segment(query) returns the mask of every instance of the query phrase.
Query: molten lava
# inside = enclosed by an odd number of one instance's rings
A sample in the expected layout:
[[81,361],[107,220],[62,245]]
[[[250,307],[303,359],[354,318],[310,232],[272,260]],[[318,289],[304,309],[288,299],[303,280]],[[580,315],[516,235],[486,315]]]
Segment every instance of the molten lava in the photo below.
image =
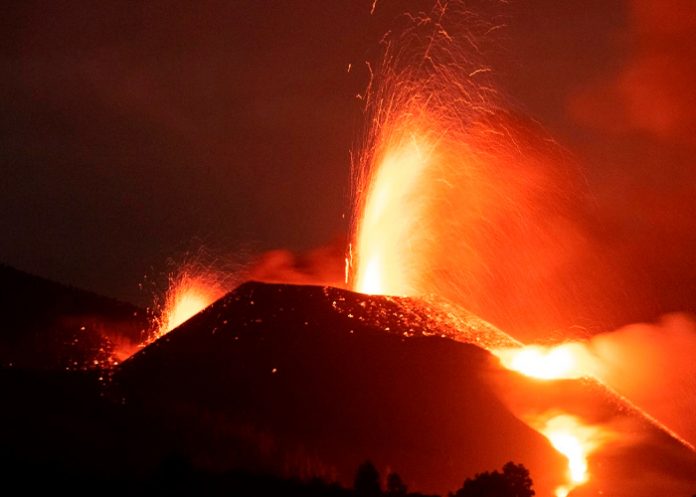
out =
[[[568,460],[568,469],[567,482],[557,487],[555,491],[556,497],[566,497],[573,489],[589,480],[588,457],[610,437],[605,427],[589,425],[577,417],[569,414],[555,412],[550,414],[524,413],[521,418],[546,437],[554,448]],[[591,362],[580,344],[567,343],[548,347],[533,345],[516,348],[492,349],[491,352],[497,356],[504,367],[529,377],[544,380],[573,379],[590,376]]]
[[587,457],[608,437],[605,430],[599,427],[587,426],[574,416],[560,414],[546,419],[542,418],[532,423],[550,442],[554,448],[568,459],[568,483],[557,487],[555,493],[557,497],[565,497],[576,487],[588,481],[589,477]]

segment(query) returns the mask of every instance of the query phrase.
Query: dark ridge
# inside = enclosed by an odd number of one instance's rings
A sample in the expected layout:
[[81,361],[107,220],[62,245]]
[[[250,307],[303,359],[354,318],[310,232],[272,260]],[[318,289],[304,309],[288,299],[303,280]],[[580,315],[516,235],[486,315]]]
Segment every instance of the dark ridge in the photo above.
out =
[[0,330],[0,366],[5,367],[54,369],[79,369],[97,362],[104,365],[108,362],[115,347],[125,343],[139,343],[148,324],[146,312],[136,306],[90,292],[65,285],[0,264],[0,313],[3,317],[3,324]]

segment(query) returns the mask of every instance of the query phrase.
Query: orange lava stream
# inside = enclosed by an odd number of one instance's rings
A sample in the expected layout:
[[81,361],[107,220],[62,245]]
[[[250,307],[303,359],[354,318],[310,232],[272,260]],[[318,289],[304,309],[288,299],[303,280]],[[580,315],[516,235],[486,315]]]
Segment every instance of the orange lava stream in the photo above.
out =
[[555,491],[556,497],[566,497],[573,489],[589,481],[588,463],[587,459],[590,454],[599,447],[607,435],[603,428],[584,424],[576,417],[570,415],[560,414],[547,419],[540,418],[532,421],[532,425],[549,440],[552,446],[568,459],[568,482],[557,487]]
[[[610,437],[610,433],[603,427],[589,425],[573,415],[556,413],[552,415],[529,415],[523,416],[530,425],[546,437],[554,448],[568,460],[567,482],[557,487],[555,491],[556,497],[565,497],[575,488],[587,482],[590,477],[587,458]],[[539,380],[574,379],[590,376],[590,372],[593,368],[593,363],[580,344],[567,343],[549,347],[533,345],[513,348],[494,349],[490,351],[498,357],[505,368]]]
[[549,347],[531,345],[520,348],[505,348],[492,351],[506,368],[520,373],[526,376],[539,379],[574,379],[593,375],[595,364],[593,360],[580,344],[571,342]]

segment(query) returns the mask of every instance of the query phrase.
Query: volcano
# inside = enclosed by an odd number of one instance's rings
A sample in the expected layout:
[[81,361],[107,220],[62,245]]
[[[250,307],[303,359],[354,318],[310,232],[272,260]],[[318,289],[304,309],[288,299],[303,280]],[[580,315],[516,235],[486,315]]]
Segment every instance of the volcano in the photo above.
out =
[[[412,487],[430,492],[444,492],[460,485],[465,475],[501,465],[510,459],[521,460],[541,476],[543,467],[556,466],[562,474],[562,461],[540,436],[511,415],[481,378],[491,366],[489,355],[478,347],[443,337],[438,324],[417,311],[408,313],[399,300],[361,295],[333,288],[247,283],[124,363],[114,376],[127,401],[154,419],[161,419],[173,432],[165,438],[182,445],[168,449],[195,454],[197,463],[219,469],[242,466],[252,470],[322,475],[350,485],[355,467],[368,458],[380,467],[391,467],[406,475]],[[178,436],[185,425],[198,433],[208,432],[210,423],[219,425],[217,436]]]
[[[418,300],[364,295],[328,287],[277,285],[250,282],[241,286],[126,361],[110,370],[37,372],[31,369],[3,369],[1,377],[6,398],[1,421],[8,475],[20,478],[43,470],[74,491],[84,484],[85,493],[108,483],[113,491],[127,474],[130,481],[160,471],[162,465],[176,457],[195,469],[217,474],[232,470],[306,478],[316,476],[350,485],[356,467],[368,458],[379,468],[398,471],[412,489],[442,493],[459,487],[464,478],[512,460],[529,467],[538,496],[550,495],[564,479],[565,461],[546,439],[515,416],[521,409],[541,411],[556,408],[603,425],[616,436],[589,462],[594,478],[571,495],[654,495],[689,495],[696,486],[696,455],[597,382],[588,379],[540,382],[504,369],[486,347],[511,341],[505,334],[480,321]],[[498,393],[502,388],[508,393],[504,403]]]

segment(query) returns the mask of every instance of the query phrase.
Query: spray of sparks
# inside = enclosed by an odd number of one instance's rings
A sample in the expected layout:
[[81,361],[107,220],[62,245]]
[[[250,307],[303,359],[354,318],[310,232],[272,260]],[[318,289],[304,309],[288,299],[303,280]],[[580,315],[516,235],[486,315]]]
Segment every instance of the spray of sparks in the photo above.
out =
[[[427,297],[431,294],[474,310],[489,309],[482,302],[501,302],[500,308],[518,314],[529,300],[543,302],[558,286],[553,270],[573,255],[566,248],[574,244],[573,234],[563,222],[565,178],[549,165],[549,141],[541,149],[533,134],[503,111],[486,67],[464,54],[480,53],[480,33],[492,29],[465,11],[451,16],[464,21],[467,31],[458,26],[456,38],[443,26],[448,5],[438,3],[431,14],[407,15],[399,38],[385,37],[385,57],[379,70],[374,72],[365,97],[371,128],[355,167],[355,208],[354,235],[347,268],[353,290],[368,294]],[[556,497],[566,497],[572,490],[590,480],[588,458],[610,438],[609,432],[567,412],[520,414],[521,418],[545,437],[568,460],[567,481],[555,489]],[[539,380],[582,378],[596,375],[598,368],[582,344],[564,344],[553,347],[528,346],[510,339],[512,346],[487,348],[497,356],[505,368]],[[643,412],[653,423],[684,443],[677,435]],[[550,302],[546,311],[554,311]]]
[[174,275],[170,275],[168,288],[162,305],[158,307],[158,311],[153,323],[154,332],[147,342],[153,341],[163,336],[189,319],[200,312],[222,296],[228,289],[224,283],[223,273],[190,264],[185,266]]
[[[438,5],[432,13],[403,16],[401,25],[383,39],[385,57],[379,65],[369,68],[372,79],[364,98],[369,125],[360,153],[354,156],[354,227],[351,286],[362,293],[398,295],[435,295],[458,303],[504,328],[523,318],[542,323],[557,317],[586,289],[575,281],[567,281],[562,289],[557,283],[560,270],[573,264],[583,239],[569,220],[574,183],[570,180],[576,172],[573,167],[558,167],[564,154],[538,127],[507,110],[495,88],[492,70],[474,55],[487,50],[477,40],[487,40],[486,32],[496,29],[465,10],[451,12],[461,5]],[[442,24],[449,19],[457,19],[455,31]]]

